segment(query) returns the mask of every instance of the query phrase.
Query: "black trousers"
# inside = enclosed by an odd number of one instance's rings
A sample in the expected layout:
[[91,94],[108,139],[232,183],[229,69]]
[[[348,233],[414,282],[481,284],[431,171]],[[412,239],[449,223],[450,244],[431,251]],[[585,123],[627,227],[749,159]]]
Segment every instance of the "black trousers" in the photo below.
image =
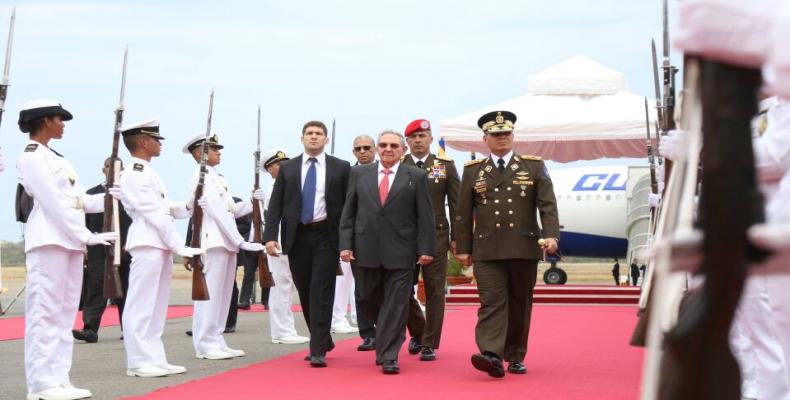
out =
[[234,277],[232,296],[230,301],[230,305],[228,317],[226,321],[226,328],[235,327],[237,322],[238,308],[238,301],[239,291],[236,280]]
[[405,339],[406,323],[413,284],[413,269],[394,269],[354,267],[358,285],[361,286],[363,300],[366,312],[371,320],[376,321],[376,359],[381,362],[397,360],[399,351]]
[[[255,283],[255,278],[257,271],[257,257],[255,253],[243,250],[239,250],[243,253],[243,260],[244,274],[241,289],[238,298],[238,303],[254,303],[252,300],[253,286]],[[261,304],[268,308],[269,288],[261,289]]]
[[362,297],[361,285],[356,268],[352,268],[352,273],[355,279],[355,289],[354,287],[355,304],[357,312],[357,323],[359,331],[359,335],[362,339],[375,338],[375,322],[369,318],[368,314],[365,311],[365,303]]
[[339,254],[336,243],[332,242],[327,222],[307,225],[299,225],[296,234],[294,243],[288,255],[294,283],[297,289],[304,315],[310,334],[310,354],[316,356],[324,356],[326,351],[334,346],[330,333],[337,271],[339,260]]
[[[98,332],[100,326],[100,322],[107,305],[107,299],[103,297],[104,273],[104,259],[100,260],[89,260],[83,276],[82,299],[81,303],[83,312],[82,316],[83,322],[83,329]],[[119,317],[119,321],[121,321],[125,303],[125,296],[128,290],[131,257],[123,258],[119,269],[124,298],[114,300],[117,305]]]

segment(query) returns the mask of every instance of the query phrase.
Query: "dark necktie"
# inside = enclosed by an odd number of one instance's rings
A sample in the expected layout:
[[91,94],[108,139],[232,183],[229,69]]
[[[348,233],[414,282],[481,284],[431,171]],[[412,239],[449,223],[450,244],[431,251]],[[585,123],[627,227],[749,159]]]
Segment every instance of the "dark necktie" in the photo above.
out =
[[497,162],[498,166],[497,168],[500,173],[504,172],[505,168],[504,160],[501,157]]
[[316,159],[312,157],[308,160],[310,164],[307,172],[302,190],[302,203],[300,221],[303,224],[307,224],[313,221],[315,203],[317,175],[315,163],[316,163]]
[[416,162],[416,166],[420,169],[422,169],[424,165],[423,160],[422,162],[421,160]]

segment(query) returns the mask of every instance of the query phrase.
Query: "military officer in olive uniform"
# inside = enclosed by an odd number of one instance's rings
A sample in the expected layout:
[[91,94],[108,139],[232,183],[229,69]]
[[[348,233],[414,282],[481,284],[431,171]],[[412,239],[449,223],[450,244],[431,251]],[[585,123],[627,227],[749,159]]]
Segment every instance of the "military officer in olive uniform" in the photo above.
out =
[[[503,359],[509,362],[508,371],[515,374],[527,373],[523,361],[526,354],[532,306],[533,289],[536,282],[537,264],[544,250],[550,253],[556,252],[559,235],[558,211],[551,180],[543,161],[539,157],[518,155],[513,152],[513,130],[516,117],[512,112],[496,111],[485,114],[477,121],[484,134],[483,139],[491,153],[489,157],[466,163],[461,183],[455,227],[457,244],[456,257],[466,266],[473,262],[481,301],[476,329],[476,341],[480,352],[472,356],[472,366],[494,377],[504,377]],[[543,240],[537,221],[536,211],[540,214]]]
[[416,353],[412,342],[416,341],[422,346],[416,348],[421,352],[420,361],[432,361],[436,359],[435,350],[439,348],[445,308],[445,287],[448,264],[448,251],[454,242],[454,233],[448,220],[445,205],[445,198],[449,206],[450,222],[454,218],[457,205],[459,184],[460,182],[456,168],[451,159],[430,153],[430,145],[433,139],[429,120],[417,119],[408,124],[405,134],[411,152],[402,159],[403,165],[413,165],[428,172],[428,186],[435,216],[436,236],[436,251],[433,261],[430,265],[421,268],[417,265],[415,275],[422,269],[426,295],[426,308],[424,316],[416,300],[412,298],[409,310],[408,327],[413,336],[408,351]]

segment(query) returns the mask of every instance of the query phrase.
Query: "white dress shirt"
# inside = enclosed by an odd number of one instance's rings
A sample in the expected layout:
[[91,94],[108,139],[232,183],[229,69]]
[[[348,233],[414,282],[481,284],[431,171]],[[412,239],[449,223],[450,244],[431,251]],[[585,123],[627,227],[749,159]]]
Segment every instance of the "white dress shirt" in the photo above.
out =
[[[395,163],[390,169],[388,192],[392,187],[393,182],[400,164],[400,162]],[[379,187],[384,177],[384,167],[380,162],[378,165],[378,182]]]
[[492,161],[495,167],[499,167],[498,161],[500,158],[504,160],[504,166],[506,167],[508,166],[510,161],[514,155],[513,151],[512,150],[507,153],[504,156],[500,157],[492,153],[490,155]]
[[[325,220],[327,216],[325,193],[326,185],[326,154],[323,152],[315,157],[316,177],[316,191],[313,218],[311,222],[319,222]],[[310,166],[310,161],[308,160],[312,157],[305,153],[302,153],[303,161],[301,172],[301,186],[304,187],[304,184],[307,173]]]
[[421,161],[423,162],[423,166],[424,168],[426,163],[428,156],[429,158],[430,153],[426,153],[426,154],[424,157],[420,158],[418,158],[412,154],[411,156],[416,166],[417,162]]

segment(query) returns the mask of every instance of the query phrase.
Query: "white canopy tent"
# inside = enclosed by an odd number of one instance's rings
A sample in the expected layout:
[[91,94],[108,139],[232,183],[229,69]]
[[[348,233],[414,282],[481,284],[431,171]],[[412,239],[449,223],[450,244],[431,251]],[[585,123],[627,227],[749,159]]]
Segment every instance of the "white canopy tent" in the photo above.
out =
[[[482,140],[483,135],[477,124],[478,118],[488,111],[503,110],[514,112],[518,118],[515,128],[514,146],[517,153],[537,155],[549,160],[560,162],[625,157],[646,157],[646,135],[644,97],[625,91],[623,74],[582,56],[576,56],[528,77],[528,94],[442,121],[439,129],[448,147],[462,151],[474,151],[488,154],[488,150]],[[650,109],[651,131],[654,135],[655,110],[651,105]]]

